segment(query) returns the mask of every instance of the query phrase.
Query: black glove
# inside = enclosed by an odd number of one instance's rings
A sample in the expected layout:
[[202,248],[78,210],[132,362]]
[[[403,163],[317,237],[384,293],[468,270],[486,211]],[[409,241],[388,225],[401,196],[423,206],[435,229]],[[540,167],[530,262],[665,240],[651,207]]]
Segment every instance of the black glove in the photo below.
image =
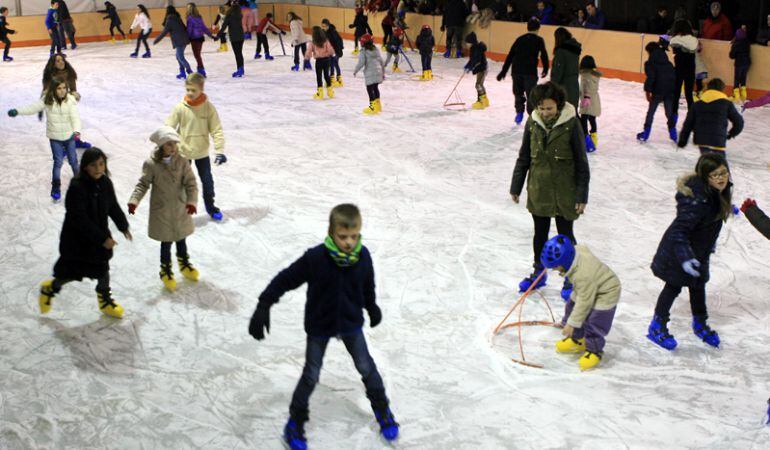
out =
[[286,31],[282,30],[281,31],[281,35],[286,35],[287,34]]
[[505,74],[502,72],[498,74],[496,78],[498,80],[496,81],[501,81],[505,78]]
[[382,318],[382,313],[379,307],[375,304],[372,305],[366,308],[370,318],[370,326],[373,328],[377,326],[381,322]]
[[269,335],[270,327],[270,317],[269,310],[270,306],[262,303],[259,303],[251,319],[249,327],[249,334],[257,340],[261,340],[265,338],[265,329]]
[[445,26],[442,25],[440,28],[440,31],[443,32],[445,31]]
[[736,137],[731,130],[727,135],[727,139],[730,140]]

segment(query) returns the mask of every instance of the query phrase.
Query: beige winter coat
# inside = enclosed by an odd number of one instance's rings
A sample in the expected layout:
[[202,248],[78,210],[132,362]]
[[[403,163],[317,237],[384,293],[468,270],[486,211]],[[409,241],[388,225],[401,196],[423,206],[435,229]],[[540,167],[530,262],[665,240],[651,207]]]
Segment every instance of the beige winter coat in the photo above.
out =
[[186,204],[197,205],[198,191],[196,179],[192,171],[190,163],[183,157],[176,154],[168,165],[163,162],[156,162],[151,158],[144,162],[141,176],[129,201],[130,204],[138,205],[147,192],[151,187],[150,200],[150,208],[148,232],[150,238],[162,242],[175,242],[185,238],[194,232],[192,217],[186,213]]
[[178,131],[182,140],[179,150],[181,155],[191,160],[201,159],[209,156],[210,139],[209,134],[213,139],[216,153],[224,153],[225,140],[220,120],[217,111],[211,102],[207,99],[201,105],[191,106],[184,100],[175,106],[170,115],[164,123]]
[[573,285],[572,299],[575,305],[567,323],[574,328],[580,328],[592,310],[610,310],[618,304],[621,293],[621,286],[620,281],[613,271],[592,254],[588,248],[581,245],[575,245],[576,255],[570,270],[565,274]]
[[586,108],[581,106],[579,111],[581,115],[589,115],[597,117],[601,116],[601,99],[599,93],[599,84],[601,76],[601,72],[595,71],[581,71],[580,74],[581,103],[583,98],[588,97],[591,99],[590,105]]
[[17,109],[19,115],[33,115],[45,110],[46,120],[46,137],[53,140],[64,141],[69,140],[73,134],[81,132],[81,122],[77,106],[77,101],[72,94],[68,94],[65,100],[60,103],[54,101],[52,105],[45,105],[43,98],[32,104]]

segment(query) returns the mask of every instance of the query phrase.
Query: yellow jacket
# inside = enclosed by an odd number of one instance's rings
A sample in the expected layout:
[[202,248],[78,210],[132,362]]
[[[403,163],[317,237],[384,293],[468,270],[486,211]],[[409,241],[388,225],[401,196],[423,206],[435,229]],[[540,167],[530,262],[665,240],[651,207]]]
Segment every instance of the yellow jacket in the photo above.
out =
[[592,254],[588,248],[581,245],[575,245],[576,254],[572,265],[566,274],[573,286],[573,299],[575,306],[567,322],[571,327],[580,328],[585,320],[593,309],[602,310],[609,310],[616,306],[619,301],[621,290],[620,281],[613,271]]
[[165,123],[178,131],[182,140],[179,150],[180,154],[186,158],[192,160],[200,159],[209,156],[209,148],[210,144],[209,135],[213,138],[216,154],[224,153],[225,140],[220,120],[217,111],[211,102],[207,99],[199,105],[193,107],[184,100],[175,106]]

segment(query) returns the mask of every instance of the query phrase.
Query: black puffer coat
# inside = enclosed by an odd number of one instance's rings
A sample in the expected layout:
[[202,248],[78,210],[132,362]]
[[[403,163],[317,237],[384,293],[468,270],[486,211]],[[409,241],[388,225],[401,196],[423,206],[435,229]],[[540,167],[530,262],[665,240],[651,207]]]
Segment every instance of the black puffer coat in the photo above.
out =
[[487,63],[486,53],[487,47],[484,42],[479,42],[475,33],[471,31],[465,38],[465,42],[471,45],[468,64],[466,64],[466,68],[471,70],[474,75],[487,71],[488,64]]
[[328,39],[330,43],[335,51],[335,55],[339,58],[343,57],[343,52],[344,44],[342,39],[339,34],[334,25],[330,24],[326,33]]
[[99,279],[109,272],[109,262],[114,252],[103,247],[103,243],[111,236],[107,218],[111,218],[121,232],[127,231],[130,226],[116,198],[112,182],[106,175],[96,181],[84,173],[80,177],[72,180],[66,194],[65,201],[66,212],[60,239],[60,257],[54,268],[54,276],[59,279],[78,280],[85,278]]
[[420,55],[432,55],[435,44],[435,39],[431,30],[429,29],[422,29],[416,40],[415,44],[418,48]]
[[644,90],[657,96],[666,97],[673,96],[675,90],[676,76],[674,68],[663,49],[655,49],[650,54],[648,59],[645,63],[645,71],[646,79],[644,85]]

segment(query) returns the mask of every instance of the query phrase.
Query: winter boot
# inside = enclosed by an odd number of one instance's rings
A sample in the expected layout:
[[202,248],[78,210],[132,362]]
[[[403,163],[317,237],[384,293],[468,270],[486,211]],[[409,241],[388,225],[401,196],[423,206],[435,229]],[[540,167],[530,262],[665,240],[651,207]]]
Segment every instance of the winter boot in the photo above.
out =
[[265,60],[271,61],[274,60],[274,57],[268,54],[265,55]]
[[382,99],[376,98],[374,102],[374,106],[377,113],[379,113],[382,111],[381,100]]
[[284,428],[283,437],[285,442],[291,450],[307,450],[307,442],[305,437],[304,422],[295,420],[290,418]]
[[673,336],[669,332],[667,327],[668,319],[664,319],[656,315],[653,318],[648,328],[647,338],[656,344],[667,350],[673,350],[677,347],[677,342]]
[[152,52],[148,51],[142,55],[142,58],[151,58],[151,53]]
[[136,51],[130,54],[131,59],[132,58],[137,58],[138,56],[138,51]]
[[9,62],[13,61],[13,58],[9,56],[4,56],[3,59],[4,62]]
[[581,353],[585,352],[585,339],[581,339],[575,340],[571,337],[568,337],[556,342],[556,351],[559,353]]
[[45,281],[41,283],[39,299],[39,308],[41,313],[45,314],[49,312],[52,306],[52,301],[55,296],[60,290],[54,288],[54,279],[50,279]]
[[171,267],[171,263],[170,262],[166,263],[161,263],[159,276],[164,285],[167,290],[173,292],[176,288],[176,281]]
[[186,80],[187,75],[184,69],[180,69],[180,71],[176,78],[182,80]]
[[601,354],[590,352],[592,351],[586,351],[581,357],[579,361],[579,366],[582,371],[588,370],[593,368],[598,365],[601,360],[602,356]]
[[639,142],[647,142],[649,138],[651,132],[650,128],[645,128],[642,132],[637,134],[636,137]]
[[590,135],[590,137],[594,145],[594,148],[598,149],[598,136],[596,132],[591,132]]
[[190,263],[189,258],[189,254],[184,256],[177,256],[177,259],[180,271],[185,278],[192,281],[198,281],[199,277],[199,271]]
[[462,58],[462,53],[461,49],[458,48],[456,51],[456,58]]
[[227,43],[221,43],[219,49],[216,51],[221,52],[226,52],[228,51],[228,47]]
[[542,272],[543,274],[538,283],[534,287],[533,289],[538,289],[545,286],[547,281],[547,273],[541,264],[537,264],[534,266],[534,270],[531,275],[522,280],[519,284],[519,289],[521,293],[527,291],[541,273]]
[[330,99],[334,98],[334,90],[332,86],[327,86],[326,89],[327,97]]
[[671,140],[675,143],[679,142],[678,141],[678,135],[677,130],[675,127],[669,129],[669,136]]
[[707,320],[705,316],[694,316],[692,325],[694,334],[697,336],[710,346],[718,348],[720,344],[720,339],[716,331],[711,330],[706,321]]
[[737,103],[741,101],[741,93],[740,88],[736,88],[738,87],[734,88],[732,100]]
[[118,318],[122,318],[124,311],[121,305],[117,304],[112,297],[110,289],[109,288],[105,290],[97,290],[96,292],[100,311],[104,314],[113,317]]
[[205,78],[207,77],[207,75],[205,69],[206,68],[201,67],[197,67],[196,72],[201,75]]
[[447,48],[443,55],[444,58],[450,58],[451,54],[451,48]]
[[389,407],[385,406],[384,408],[378,408],[374,410],[375,417],[380,427],[380,433],[388,442],[393,441],[398,437],[399,425],[396,421]]
[[573,290],[573,285],[569,280],[567,277],[565,277],[563,286],[560,294],[563,300],[566,302],[570,300]]
[[516,112],[515,121],[516,125],[520,125],[522,123],[523,119],[523,112],[518,112],[517,114]]
[[298,72],[299,70],[299,66],[300,65],[296,64],[291,67],[291,71],[293,71]]
[[585,143],[586,151],[589,153],[596,151],[596,148],[590,136],[591,135],[586,135],[585,138]]
[[370,102],[369,106],[362,111],[366,115],[372,115],[377,114],[377,111],[375,105],[376,100]]
[[740,97],[743,102],[747,101],[747,90],[746,86],[742,86],[740,89]]
[[309,60],[305,60],[303,64],[303,70],[313,70],[313,68],[311,63]]
[[51,192],[51,198],[55,201],[56,201],[60,200],[61,196],[60,187],[61,183],[60,180],[55,180],[50,184],[52,185]]
[[398,64],[394,62],[393,66],[392,73],[402,73],[402,71],[403,70],[399,69]]
[[318,87],[316,92],[313,96],[313,99],[320,100],[322,100],[324,97],[324,92],[322,87]]
[[263,56],[258,52],[256,54],[255,52],[254,59],[259,59]]

